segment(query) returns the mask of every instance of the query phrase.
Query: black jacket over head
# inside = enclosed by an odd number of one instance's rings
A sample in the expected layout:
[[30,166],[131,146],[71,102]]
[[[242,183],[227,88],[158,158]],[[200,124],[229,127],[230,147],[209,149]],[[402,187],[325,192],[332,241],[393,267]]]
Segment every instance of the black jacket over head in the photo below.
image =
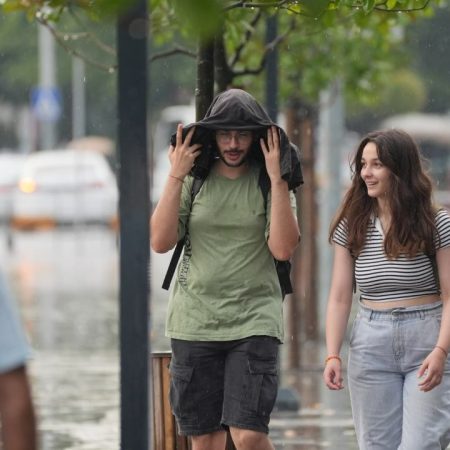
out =
[[[297,147],[289,141],[284,130],[273,122],[259,103],[248,93],[239,89],[230,89],[216,96],[203,119],[197,122],[188,125],[183,128],[183,140],[191,128],[195,126],[195,131],[190,144],[197,143],[203,144],[201,154],[197,157],[191,172],[194,177],[201,178],[206,177],[212,164],[217,156],[215,137],[215,130],[251,130],[254,134],[253,144],[250,153],[250,157],[259,162],[265,168],[264,157],[259,142],[260,138],[267,139],[267,129],[273,125],[278,128],[280,136],[280,164],[282,178],[288,183],[289,189],[294,189],[303,183],[299,151]],[[176,133],[170,138],[173,146],[176,142]]]

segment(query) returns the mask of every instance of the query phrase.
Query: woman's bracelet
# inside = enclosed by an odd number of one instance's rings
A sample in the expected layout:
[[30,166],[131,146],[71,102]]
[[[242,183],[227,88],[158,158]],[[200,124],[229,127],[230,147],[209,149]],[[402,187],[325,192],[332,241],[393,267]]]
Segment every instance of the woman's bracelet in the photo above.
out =
[[325,360],[325,366],[330,360],[334,359],[337,359],[341,364],[342,362],[341,358],[337,355],[332,355],[328,356]]
[[184,183],[184,180],[176,176],[169,174],[169,177],[173,178],[181,182],[182,183]]
[[435,348],[437,348],[441,350],[445,355],[447,359],[448,356],[448,351],[447,351],[442,347],[438,345],[436,345]]

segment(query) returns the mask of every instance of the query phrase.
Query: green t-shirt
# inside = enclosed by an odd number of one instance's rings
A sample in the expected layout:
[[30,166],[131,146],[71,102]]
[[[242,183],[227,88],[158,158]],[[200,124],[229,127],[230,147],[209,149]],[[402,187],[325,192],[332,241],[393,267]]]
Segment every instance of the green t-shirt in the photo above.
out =
[[[170,295],[166,326],[166,333],[168,337],[186,340],[211,341],[224,341],[244,338],[253,335],[268,335],[283,340],[282,296],[273,258],[267,245],[270,211],[270,193],[266,213],[263,197],[258,184],[259,169],[253,166],[247,173],[237,179],[229,179],[211,171],[195,198],[189,220],[189,241],[178,266],[176,279]],[[183,187],[179,213],[179,238],[184,235],[186,220],[190,210],[192,178],[187,177]],[[295,214],[295,197],[291,192],[291,203]]]

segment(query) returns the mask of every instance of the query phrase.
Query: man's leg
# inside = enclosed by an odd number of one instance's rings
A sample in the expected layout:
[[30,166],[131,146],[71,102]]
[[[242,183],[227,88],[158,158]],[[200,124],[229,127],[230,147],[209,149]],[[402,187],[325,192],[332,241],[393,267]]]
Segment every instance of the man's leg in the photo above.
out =
[[238,450],[274,450],[268,435],[268,426],[278,389],[277,363],[279,344],[277,339],[266,336],[253,336],[239,341],[230,349],[226,360],[225,375],[224,405],[222,422],[230,427],[231,436],[235,445]]
[[218,431],[212,433],[196,436],[191,436],[192,446],[192,450],[224,450],[226,443],[226,431]]
[[231,426],[230,431],[234,443],[237,450],[274,450],[274,448],[270,440],[270,439],[266,433],[243,429],[232,427]]
[[218,342],[200,342],[171,339],[172,357],[170,367],[171,378],[170,393],[170,403],[177,422],[178,432],[182,435],[190,436],[194,446],[193,450],[224,450],[226,435],[221,424],[223,397],[224,371],[224,364],[225,352],[222,348],[225,344]]
[[6,450],[35,450],[37,446],[35,417],[30,388],[26,372],[25,367],[20,367],[0,375],[0,416],[2,427],[2,438]]

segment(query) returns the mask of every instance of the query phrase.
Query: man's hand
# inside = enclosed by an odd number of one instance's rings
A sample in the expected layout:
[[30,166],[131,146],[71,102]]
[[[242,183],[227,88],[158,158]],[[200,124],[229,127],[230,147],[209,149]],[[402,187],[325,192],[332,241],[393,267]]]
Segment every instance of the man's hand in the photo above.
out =
[[267,172],[272,183],[281,180],[280,159],[280,140],[278,131],[277,127],[273,126],[268,129],[267,134],[267,145],[263,138],[260,139],[260,144],[264,155],[266,167]]
[[171,165],[170,176],[183,180],[193,167],[195,159],[200,153],[201,144],[196,144],[190,145],[195,129],[195,126],[189,131],[183,143],[182,140],[182,132],[183,128],[182,124],[177,125],[176,142],[175,148],[172,144],[169,148],[169,158]]

